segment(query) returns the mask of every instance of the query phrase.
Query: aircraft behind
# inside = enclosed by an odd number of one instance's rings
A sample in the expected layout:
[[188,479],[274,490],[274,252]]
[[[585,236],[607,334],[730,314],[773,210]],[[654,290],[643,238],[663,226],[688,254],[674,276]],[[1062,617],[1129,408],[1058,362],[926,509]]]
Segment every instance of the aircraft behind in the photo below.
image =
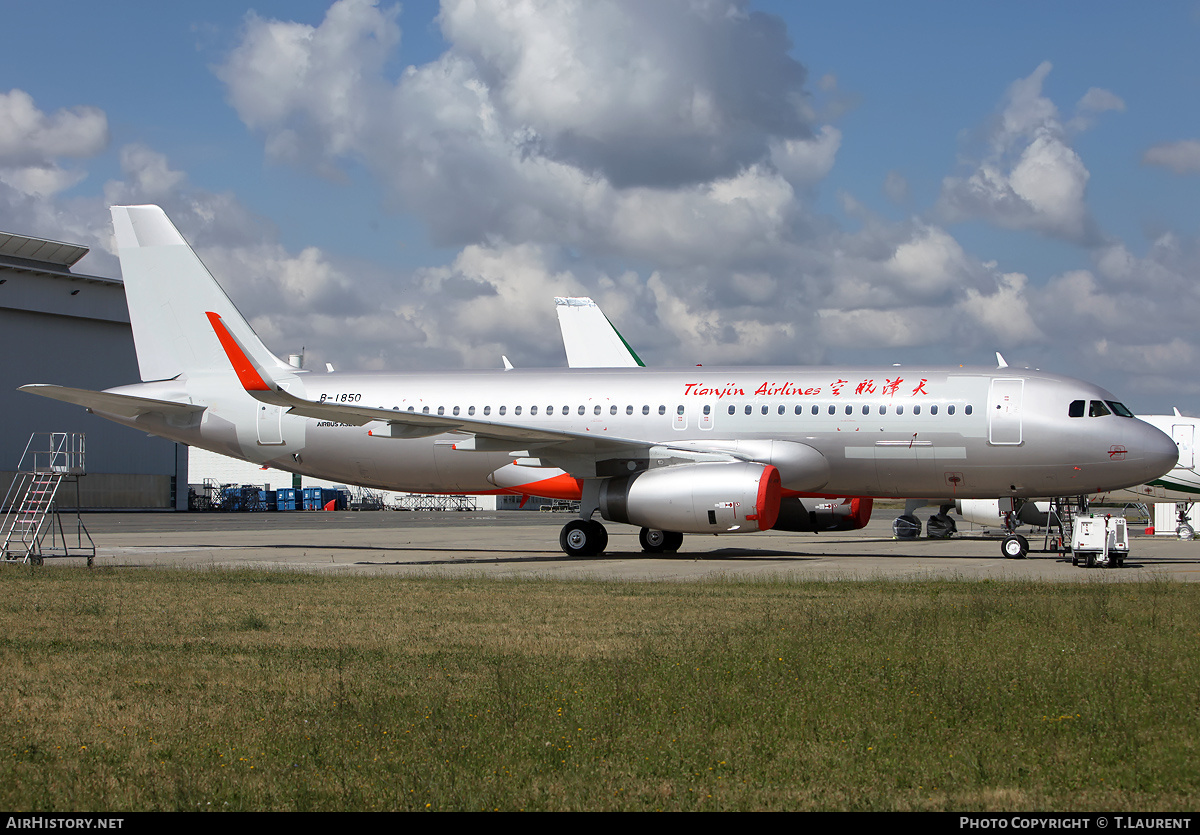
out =
[[[303,475],[387,490],[456,493],[511,493],[581,500],[580,514],[560,532],[560,546],[568,556],[594,555],[606,550],[608,535],[602,520],[638,526],[644,550],[677,551],[685,534],[813,529],[798,496],[872,496],[934,499],[1067,496],[1120,489],[1154,480],[1176,463],[1177,449],[1169,436],[1132,416],[1111,393],[1082,381],[1037,371],[954,367],[740,367],[658,370],[631,368],[307,374],[292,367],[270,352],[158,206],[117,206],[112,211],[142,382],[100,392],[49,385],[23,385],[22,390],[81,405],[103,417],[165,438]],[[1071,404],[1079,400],[1109,404],[1106,416],[1075,418]]]

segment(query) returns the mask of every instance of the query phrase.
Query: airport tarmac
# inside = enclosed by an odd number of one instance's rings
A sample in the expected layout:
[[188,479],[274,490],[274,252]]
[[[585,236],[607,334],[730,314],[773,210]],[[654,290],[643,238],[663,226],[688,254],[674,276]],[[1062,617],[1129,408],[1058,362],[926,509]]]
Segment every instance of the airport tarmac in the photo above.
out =
[[[558,533],[570,516],[532,511],[179,513],[86,513],[83,519],[97,546],[96,566],[115,567],[248,568],[410,576],[420,575],[619,580],[623,581],[784,578],[812,580],[879,579],[968,579],[1086,581],[1153,580],[1200,581],[1200,541],[1182,542],[1172,537],[1135,536],[1123,569],[1076,568],[1056,553],[1031,552],[1025,560],[1003,559],[998,538],[968,532],[947,540],[894,540],[891,535],[892,512],[879,513],[864,530],[843,533],[795,534],[775,532],[720,536],[688,535],[677,555],[652,555],[641,552],[635,527],[609,523],[609,549],[598,557],[568,558],[558,548]],[[46,568],[86,564],[84,557],[46,559]],[[1042,539],[1027,533],[1033,547],[1040,547]],[[62,516],[69,532],[75,517]]]

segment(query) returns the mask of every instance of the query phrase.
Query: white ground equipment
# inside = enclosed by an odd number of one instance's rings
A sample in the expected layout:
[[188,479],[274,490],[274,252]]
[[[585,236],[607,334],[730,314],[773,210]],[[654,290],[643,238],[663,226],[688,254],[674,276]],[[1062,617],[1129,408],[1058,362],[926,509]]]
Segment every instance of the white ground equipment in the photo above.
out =
[[1094,515],[1075,517],[1072,541],[1072,565],[1115,567],[1122,567],[1129,551],[1126,521],[1122,516]]

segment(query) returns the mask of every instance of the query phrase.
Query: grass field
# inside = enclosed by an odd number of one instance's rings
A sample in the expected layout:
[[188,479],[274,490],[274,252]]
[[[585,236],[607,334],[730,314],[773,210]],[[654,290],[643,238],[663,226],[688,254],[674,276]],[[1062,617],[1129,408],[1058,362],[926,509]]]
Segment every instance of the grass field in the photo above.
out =
[[402,579],[267,572],[7,568],[0,575],[8,589],[0,606],[4,749],[0,807],[12,810],[717,810],[1195,810],[1199,805],[1200,585],[1162,582],[1041,584],[1015,582],[641,583]]

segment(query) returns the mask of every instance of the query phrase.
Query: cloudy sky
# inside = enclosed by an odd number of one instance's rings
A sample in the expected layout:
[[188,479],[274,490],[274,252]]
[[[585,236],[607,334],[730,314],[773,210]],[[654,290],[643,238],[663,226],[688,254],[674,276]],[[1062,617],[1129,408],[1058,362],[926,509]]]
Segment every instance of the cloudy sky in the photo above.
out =
[[267,343],[282,355],[305,347],[312,367],[331,360],[340,370],[499,367],[501,353],[520,366],[564,365],[551,297],[591,294],[649,364],[992,363],[997,349],[1011,362],[1073,374],[1109,387],[1138,412],[1200,409],[1200,2],[799,3],[763,0],[421,0],[396,4],[366,0],[108,4],[15,0],[5,5],[6,45],[0,56],[0,230],[91,245],[80,271],[116,276],[107,204],[152,202],[163,205]]

